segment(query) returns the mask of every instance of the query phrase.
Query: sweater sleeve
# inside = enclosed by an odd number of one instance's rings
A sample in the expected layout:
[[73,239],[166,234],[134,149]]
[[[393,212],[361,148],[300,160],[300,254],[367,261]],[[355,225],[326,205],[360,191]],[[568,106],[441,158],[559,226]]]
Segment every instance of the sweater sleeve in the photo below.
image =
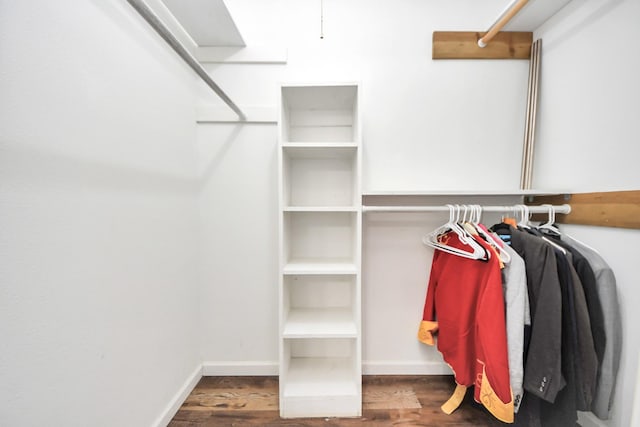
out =
[[438,282],[438,272],[439,274],[438,261],[440,255],[439,251],[435,251],[432,262],[431,270],[428,282],[426,299],[423,310],[423,316],[419,326],[418,336],[418,340],[423,343],[429,345],[435,345],[434,335],[438,329],[438,324],[436,320],[435,303],[435,293]]

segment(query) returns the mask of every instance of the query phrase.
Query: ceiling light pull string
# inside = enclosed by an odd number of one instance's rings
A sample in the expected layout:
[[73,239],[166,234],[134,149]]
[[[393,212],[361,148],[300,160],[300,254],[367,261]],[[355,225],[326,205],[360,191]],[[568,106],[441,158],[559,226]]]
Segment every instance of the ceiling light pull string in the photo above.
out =
[[323,25],[323,0],[320,0],[320,39],[322,39],[324,38]]

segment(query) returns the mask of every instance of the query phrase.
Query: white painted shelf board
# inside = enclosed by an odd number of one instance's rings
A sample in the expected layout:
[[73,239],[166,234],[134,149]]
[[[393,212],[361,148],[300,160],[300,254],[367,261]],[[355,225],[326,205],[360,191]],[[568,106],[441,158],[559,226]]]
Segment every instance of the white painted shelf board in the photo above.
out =
[[283,98],[287,107],[291,110],[343,110],[353,108],[357,98],[357,85],[349,83],[338,83],[340,84],[305,85],[301,84],[295,85],[283,85],[282,90]]
[[353,338],[357,337],[357,329],[352,310],[344,308],[296,308],[289,311],[285,324],[283,335],[284,338]]
[[288,206],[283,209],[284,212],[357,212],[361,209],[359,207],[349,206]]
[[363,197],[372,196],[516,196],[539,195],[546,195],[569,194],[572,192],[568,191],[546,191],[532,189],[534,190],[520,190],[472,191],[452,190],[454,191],[441,190],[443,191],[413,190],[406,191],[400,190],[383,190],[377,191],[375,190],[361,193]]
[[318,141],[316,142],[286,142],[281,145],[286,149],[291,148],[351,148],[358,149],[358,144],[354,142],[326,142]]
[[314,144],[299,144],[294,146],[287,146],[283,145],[284,153],[289,159],[329,159],[342,158],[353,159],[357,151],[357,146],[350,144],[340,144],[333,146]]
[[286,377],[287,379],[283,394],[285,398],[315,396],[323,397],[338,396],[358,396],[358,386],[354,372],[353,359],[341,358],[292,358],[289,363],[289,369]]
[[337,260],[332,261],[328,260],[324,261],[312,260],[291,260],[283,267],[283,274],[288,275],[322,274],[357,274],[357,267],[355,263],[351,261]]

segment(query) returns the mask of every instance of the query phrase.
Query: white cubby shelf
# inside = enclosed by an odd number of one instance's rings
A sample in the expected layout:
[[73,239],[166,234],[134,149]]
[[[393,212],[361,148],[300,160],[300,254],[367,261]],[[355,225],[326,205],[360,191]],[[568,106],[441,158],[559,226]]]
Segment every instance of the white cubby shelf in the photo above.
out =
[[279,125],[280,267],[279,282],[280,304],[280,360],[280,413],[283,418],[304,417],[360,416],[362,412],[361,315],[361,241],[362,216],[360,120],[358,110],[359,89],[357,84],[285,85],[281,89],[281,107]]

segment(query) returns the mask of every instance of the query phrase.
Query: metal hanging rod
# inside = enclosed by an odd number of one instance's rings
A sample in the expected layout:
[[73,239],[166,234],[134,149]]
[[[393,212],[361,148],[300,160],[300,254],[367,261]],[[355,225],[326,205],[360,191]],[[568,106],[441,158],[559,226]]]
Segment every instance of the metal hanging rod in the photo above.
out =
[[523,7],[527,4],[528,0],[514,0],[508,8],[498,17],[494,23],[486,33],[483,37],[478,40],[478,46],[482,48],[486,47],[489,42]]
[[[527,212],[532,214],[547,213],[551,212],[559,214],[569,214],[571,210],[571,206],[567,204],[561,205],[542,205],[538,206],[521,205],[499,206],[489,206],[475,205],[481,207],[481,212],[491,212],[502,213],[519,212],[520,207],[524,206]],[[362,212],[449,212],[450,208],[446,205],[436,206],[368,206],[362,205]],[[474,205],[454,204],[453,206],[469,207]]]
[[160,20],[148,7],[143,0],[126,0],[154,29],[192,69],[233,111],[237,114],[242,121],[246,120],[246,116],[218,85],[215,83],[204,69],[188,50],[183,46]]

